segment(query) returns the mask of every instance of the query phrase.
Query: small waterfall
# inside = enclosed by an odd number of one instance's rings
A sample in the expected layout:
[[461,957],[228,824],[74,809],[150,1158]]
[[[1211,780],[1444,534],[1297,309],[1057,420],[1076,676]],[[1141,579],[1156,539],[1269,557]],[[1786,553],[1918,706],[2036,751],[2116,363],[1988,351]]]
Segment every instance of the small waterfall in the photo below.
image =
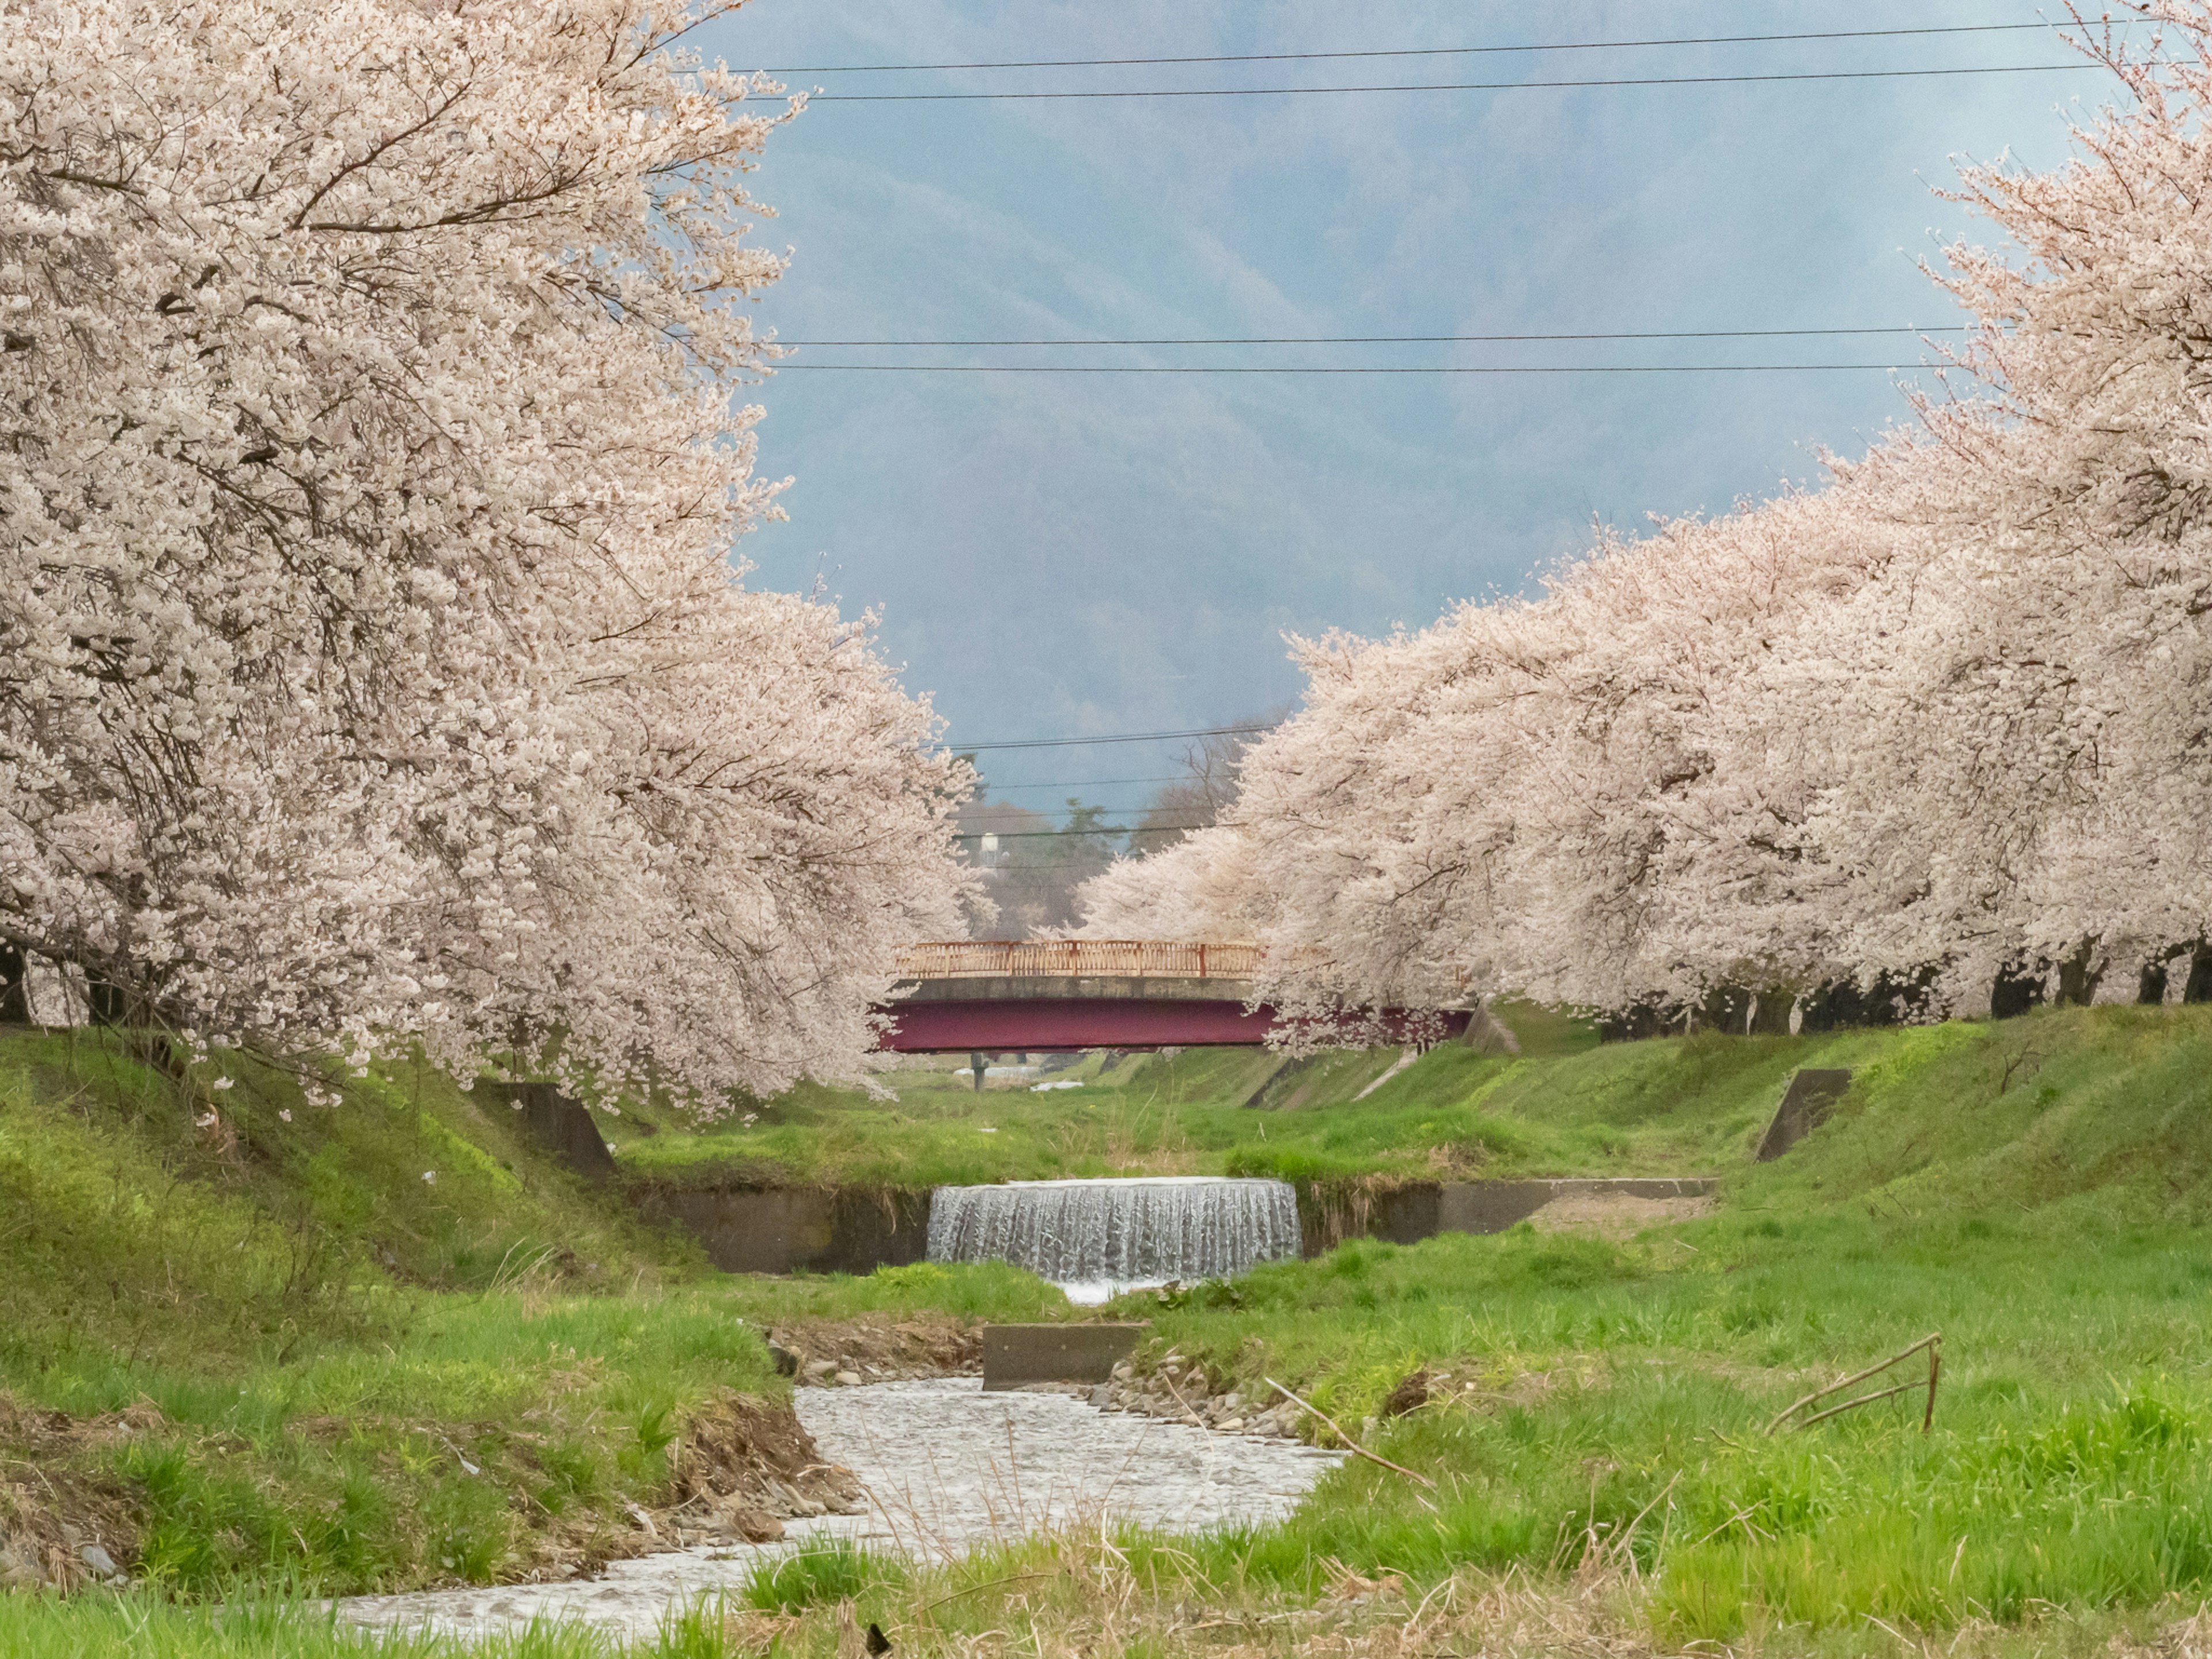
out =
[[1078,1302],[1097,1302],[1123,1289],[1239,1274],[1259,1262],[1297,1256],[1301,1237],[1294,1190],[1279,1180],[1213,1177],[1148,1177],[1013,1182],[987,1186],[937,1188],[932,1196],[927,1255],[932,1261],[1007,1261],[1058,1285]]

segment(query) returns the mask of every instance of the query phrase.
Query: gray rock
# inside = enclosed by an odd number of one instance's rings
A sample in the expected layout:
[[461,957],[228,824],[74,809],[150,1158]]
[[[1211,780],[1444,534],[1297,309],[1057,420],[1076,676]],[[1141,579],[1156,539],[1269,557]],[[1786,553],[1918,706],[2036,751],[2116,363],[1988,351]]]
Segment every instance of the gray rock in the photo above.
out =
[[108,1553],[98,1543],[89,1543],[82,1547],[78,1552],[80,1558],[88,1568],[104,1578],[112,1578],[119,1572],[118,1567]]

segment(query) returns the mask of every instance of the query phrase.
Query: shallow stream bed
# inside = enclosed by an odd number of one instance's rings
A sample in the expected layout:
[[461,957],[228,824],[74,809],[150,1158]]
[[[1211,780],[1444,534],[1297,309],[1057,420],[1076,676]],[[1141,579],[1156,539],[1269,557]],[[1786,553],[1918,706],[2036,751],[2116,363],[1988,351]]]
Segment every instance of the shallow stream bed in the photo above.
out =
[[790,1521],[781,1544],[701,1547],[614,1563],[602,1578],[349,1598],[337,1603],[342,1615],[373,1627],[425,1626],[460,1634],[490,1634],[543,1619],[580,1620],[632,1637],[649,1636],[668,1609],[699,1595],[739,1590],[759,1563],[828,1539],[849,1538],[883,1552],[940,1559],[1046,1531],[1121,1522],[1181,1533],[1280,1521],[1341,1455],[1287,1441],[1210,1432],[1138,1415],[1105,1413],[1066,1394],[982,1392],[980,1379],[966,1377],[798,1391],[796,1410],[823,1454],[854,1471],[868,1495],[867,1513]]

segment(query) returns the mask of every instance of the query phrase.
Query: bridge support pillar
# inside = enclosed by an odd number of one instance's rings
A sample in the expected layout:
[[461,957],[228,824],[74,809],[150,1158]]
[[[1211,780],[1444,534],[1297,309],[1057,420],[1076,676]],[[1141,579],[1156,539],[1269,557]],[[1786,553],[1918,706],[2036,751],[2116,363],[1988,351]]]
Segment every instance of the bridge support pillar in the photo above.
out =
[[971,1051],[970,1059],[974,1090],[979,1093],[984,1090],[987,1068],[987,1057],[981,1051]]

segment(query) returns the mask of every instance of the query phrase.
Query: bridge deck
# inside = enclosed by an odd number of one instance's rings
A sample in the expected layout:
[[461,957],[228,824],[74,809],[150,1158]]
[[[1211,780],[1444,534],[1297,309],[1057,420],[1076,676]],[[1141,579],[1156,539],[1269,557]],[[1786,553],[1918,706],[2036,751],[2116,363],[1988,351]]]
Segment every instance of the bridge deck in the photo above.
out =
[[[1279,1021],[1272,1006],[1250,1006],[1263,951],[1249,943],[1188,944],[1140,941],[958,941],[919,945],[900,954],[900,976],[884,1010],[895,1018],[879,1045],[887,1051],[913,1053],[1262,1045]],[[1439,1011],[1449,1034],[1465,1028],[1464,1011]],[[1384,1014],[1385,1030],[1413,1020],[1403,1010]]]

